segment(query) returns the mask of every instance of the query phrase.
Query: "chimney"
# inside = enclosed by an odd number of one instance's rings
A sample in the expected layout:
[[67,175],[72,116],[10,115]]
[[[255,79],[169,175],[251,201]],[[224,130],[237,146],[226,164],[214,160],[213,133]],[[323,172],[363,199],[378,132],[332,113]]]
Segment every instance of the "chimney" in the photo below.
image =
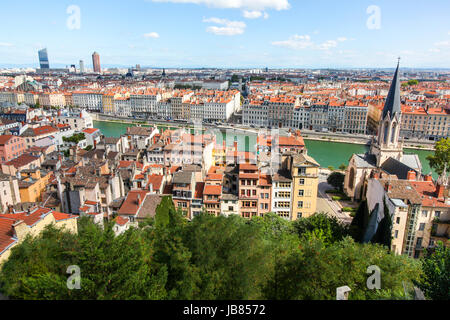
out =
[[142,202],[140,194],[137,194],[137,198],[136,201],[139,207],[141,204],[141,200]]
[[407,180],[411,181],[415,181],[416,179],[416,172],[414,170],[410,170],[409,172],[408,170],[407,176]]
[[441,184],[442,183],[437,183],[436,188],[436,197],[439,199],[443,199],[444,197],[445,185]]
[[385,191],[387,191],[388,192],[392,190],[392,185],[391,187],[389,180],[385,185]]
[[424,178],[424,181],[428,182],[432,182],[433,180],[432,179],[432,175],[431,174],[427,174]]

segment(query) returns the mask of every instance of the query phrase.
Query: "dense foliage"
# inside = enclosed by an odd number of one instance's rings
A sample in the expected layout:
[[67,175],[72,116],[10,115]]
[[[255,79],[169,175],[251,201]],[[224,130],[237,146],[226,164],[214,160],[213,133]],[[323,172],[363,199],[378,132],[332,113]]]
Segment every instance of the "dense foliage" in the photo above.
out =
[[437,300],[450,300],[450,248],[444,246],[442,242],[438,242],[438,245],[433,252],[428,252],[422,262],[423,273],[419,281],[416,282],[417,286],[422,290],[428,299]]
[[[378,244],[359,244],[348,236],[348,230],[336,220],[320,214],[293,222],[287,221],[273,214],[247,220],[237,216],[215,217],[202,213],[189,223],[167,198],[163,198],[164,203],[158,207],[155,219],[147,219],[137,228],[133,228],[116,237],[109,223],[102,229],[84,217],[79,220],[78,236],[50,226],[36,238],[29,237],[13,249],[10,257],[0,272],[0,290],[13,299],[336,299],[336,287],[347,285],[352,289],[349,299],[404,298],[402,281],[419,280],[420,266],[417,261],[390,253]],[[366,272],[369,265],[377,265],[381,270],[381,290],[369,290],[365,284],[369,276]],[[81,289],[68,290],[66,283],[69,276],[66,268],[71,265],[78,265],[81,271]]]
[[435,151],[433,155],[426,156],[429,163],[430,167],[434,169],[440,176],[446,168],[448,171],[450,168],[450,138],[443,138],[435,143]]
[[339,172],[333,172],[328,176],[327,181],[328,185],[329,184],[340,191],[342,191],[345,177],[345,175]]
[[76,133],[69,137],[64,137],[62,138],[64,142],[71,142],[77,144],[82,140],[86,139],[84,133]]

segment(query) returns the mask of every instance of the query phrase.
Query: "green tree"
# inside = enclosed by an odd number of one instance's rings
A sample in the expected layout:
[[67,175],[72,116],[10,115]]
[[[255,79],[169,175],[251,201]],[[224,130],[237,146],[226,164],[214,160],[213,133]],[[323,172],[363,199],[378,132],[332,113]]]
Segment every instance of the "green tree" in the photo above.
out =
[[345,176],[345,175],[339,172],[333,172],[328,176],[327,181],[327,183],[342,192],[343,191],[343,187]]
[[[278,299],[323,300],[336,300],[336,288],[347,284],[352,290],[348,299],[352,300],[389,298],[390,299],[400,299],[404,298],[402,282],[417,278],[420,273],[420,267],[415,260],[402,256],[397,256],[386,251],[384,247],[374,244],[363,244],[355,243],[350,237],[326,247],[321,240],[314,238],[302,240],[299,248],[291,252],[279,265],[279,284],[283,289],[278,296],[265,296],[264,298]],[[377,265],[381,271],[381,290],[368,290],[366,283],[368,277],[367,268],[372,265]]]
[[[113,232],[111,224],[106,224],[104,230],[87,218],[80,218],[78,235],[49,226],[37,237],[28,237],[19,245],[13,248],[11,255],[2,267],[0,275],[0,286],[6,295],[13,299],[162,299],[166,298],[165,285],[167,274],[163,271],[154,270],[148,245],[141,239],[138,230],[132,229],[116,237]],[[81,284],[80,289],[71,290],[67,288],[66,282],[69,276],[66,272],[70,265],[77,265],[81,272]]]
[[299,219],[293,222],[293,227],[296,233],[300,239],[306,238],[304,239],[318,238],[327,246],[331,244],[342,240],[346,236],[348,235],[348,229],[345,225],[338,221],[336,217],[331,217],[324,213],[317,213],[307,218]]
[[343,171],[347,169],[347,164],[346,166],[343,162],[339,167],[339,169]]
[[202,299],[238,300],[245,299],[259,299],[260,284],[264,281],[268,269],[266,243],[262,240],[262,235],[256,225],[248,223],[240,217],[236,216],[226,217],[222,216],[216,217],[203,213],[194,218],[187,227],[184,234],[186,245],[192,254],[191,261],[201,276],[198,283],[198,291],[195,298]]
[[443,138],[435,143],[435,151],[433,155],[426,156],[431,168],[433,168],[439,175],[443,174],[444,168],[450,169],[450,138]]
[[186,227],[187,221],[180,210],[175,209],[170,197],[164,197],[161,202],[163,205],[158,206],[156,210],[155,224],[154,228],[147,229],[147,238],[152,249],[152,259],[157,271],[163,273],[167,273],[167,280],[165,287],[167,294],[167,298],[176,300],[183,299],[193,299],[198,292],[196,289],[196,283],[199,275],[197,271],[190,261],[191,257],[191,253],[183,242],[183,231]]
[[419,280],[414,282],[424,293],[427,298],[434,300],[450,300],[450,249],[444,245],[440,240],[433,253],[427,251],[427,255],[422,260],[422,267],[423,273]]

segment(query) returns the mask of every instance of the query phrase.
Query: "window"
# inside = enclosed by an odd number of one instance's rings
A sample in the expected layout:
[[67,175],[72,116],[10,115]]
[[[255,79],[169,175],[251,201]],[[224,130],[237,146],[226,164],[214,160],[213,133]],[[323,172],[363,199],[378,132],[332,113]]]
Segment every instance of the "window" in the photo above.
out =
[[424,231],[425,227],[425,223],[420,223],[419,227],[419,231]]
[[398,237],[398,230],[395,230],[394,237],[395,238],[397,239]]
[[302,216],[302,212],[298,212],[297,214],[297,218],[301,218]]
[[299,195],[300,196],[304,196],[304,190],[299,190],[298,196]]
[[302,175],[306,174],[306,168],[304,167],[300,167],[298,170],[298,175]]
[[301,178],[303,179],[299,179],[299,185],[304,185],[305,183],[305,179]]
[[435,216],[436,218],[440,218],[440,216],[441,212],[439,211],[435,211]]
[[396,219],[396,223],[399,224],[400,224],[400,217],[397,217]]
[[423,217],[427,217],[428,212],[426,210],[422,210],[422,215]]
[[303,201],[298,201],[298,208],[303,208]]
[[417,238],[416,247],[419,248],[422,246],[422,242],[423,238],[422,237],[419,237]]

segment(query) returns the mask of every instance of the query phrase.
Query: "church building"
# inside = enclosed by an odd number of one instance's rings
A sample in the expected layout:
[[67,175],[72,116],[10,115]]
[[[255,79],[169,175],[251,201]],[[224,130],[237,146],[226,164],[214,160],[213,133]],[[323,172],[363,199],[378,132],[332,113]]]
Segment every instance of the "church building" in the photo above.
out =
[[364,154],[353,154],[350,160],[344,182],[344,190],[346,194],[354,200],[358,201],[364,199],[367,189],[367,183],[369,179],[375,175],[379,178],[393,180],[407,180],[409,175],[414,171],[417,180],[423,180],[422,167],[419,157],[415,154],[405,154],[403,151],[403,140],[399,139],[402,115],[401,108],[399,64],[398,64],[386,99],[378,129],[377,136],[372,138],[370,151]]

